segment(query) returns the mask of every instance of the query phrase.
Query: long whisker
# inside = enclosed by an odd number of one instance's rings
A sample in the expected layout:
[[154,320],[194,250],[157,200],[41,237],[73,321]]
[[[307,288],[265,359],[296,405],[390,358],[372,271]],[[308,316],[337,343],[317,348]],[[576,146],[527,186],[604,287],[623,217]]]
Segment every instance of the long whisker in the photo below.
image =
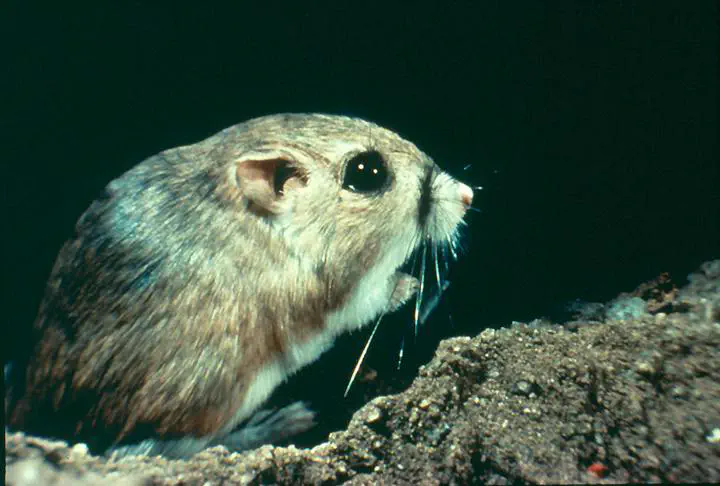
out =
[[358,360],[344,393],[344,397],[347,397],[349,391],[355,379],[364,359],[371,342],[378,328],[381,321],[385,314],[381,314],[378,318],[372,332],[369,337],[363,350]]
[[444,243],[441,247],[442,260],[443,260],[444,268],[446,275],[449,271],[449,260],[447,252],[447,244]]
[[449,249],[452,256],[454,260],[457,260],[458,258],[456,246],[454,239],[451,239],[449,242]]
[[403,335],[401,342],[401,344],[398,356],[397,370],[400,370],[404,354],[405,339]]
[[447,289],[451,283],[450,281],[445,281],[442,287],[439,288],[437,293],[429,300],[424,304],[422,312],[420,318],[420,325],[423,325],[430,315],[440,302],[442,296]]
[[414,327],[415,337],[417,337],[418,326],[419,320],[420,310],[422,303],[422,299],[424,290],[425,272],[426,268],[427,250],[427,241],[423,245],[423,250],[421,258],[420,275],[420,286],[417,293],[416,298],[416,303],[414,317]]
[[459,239],[456,239],[456,248],[458,252],[463,253],[467,253],[467,249],[465,246],[465,242],[461,239],[457,238]]
[[415,274],[415,270],[418,262],[419,254],[416,252],[415,252],[411,269],[410,274],[413,275]]
[[443,286],[441,280],[438,258],[438,256],[437,243],[433,242],[432,247],[436,278],[438,287],[440,290]]

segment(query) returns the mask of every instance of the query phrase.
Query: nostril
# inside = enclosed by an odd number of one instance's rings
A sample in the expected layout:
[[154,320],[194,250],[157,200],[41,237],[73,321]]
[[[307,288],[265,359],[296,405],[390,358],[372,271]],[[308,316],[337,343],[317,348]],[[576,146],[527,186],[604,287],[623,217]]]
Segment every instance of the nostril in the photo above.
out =
[[473,197],[473,190],[468,186],[462,183],[459,183],[459,193],[461,200],[465,206],[469,207],[472,203]]

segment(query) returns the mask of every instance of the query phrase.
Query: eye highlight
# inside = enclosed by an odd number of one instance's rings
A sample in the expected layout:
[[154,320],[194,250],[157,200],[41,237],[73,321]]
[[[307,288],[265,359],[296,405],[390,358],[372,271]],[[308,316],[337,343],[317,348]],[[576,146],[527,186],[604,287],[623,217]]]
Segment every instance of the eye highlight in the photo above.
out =
[[343,182],[343,188],[360,193],[365,193],[380,192],[388,186],[390,179],[389,172],[385,161],[380,153],[376,151],[368,151],[356,155],[347,162]]

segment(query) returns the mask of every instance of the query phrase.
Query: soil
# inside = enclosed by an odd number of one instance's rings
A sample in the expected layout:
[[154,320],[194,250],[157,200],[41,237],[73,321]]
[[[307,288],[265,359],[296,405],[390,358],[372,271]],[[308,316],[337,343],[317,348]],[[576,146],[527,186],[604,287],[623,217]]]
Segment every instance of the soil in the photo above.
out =
[[432,361],[422,368],[411,386],[400,394],[377,397],[356,412],[346,430],[332,433],[326,442],[309,449],[267,446],[243,453],[232,453],[221,447],[206,450],[187,461],[142,457],[116,459],[91,456],[83,444],[70,445],[6,431],[6,483],[10,485],[48,484],[201,485],[232,484],[412,484],[686,482],[720,482],[720,261],[705,263],[684,288],[676,288],[665,274],[606,305],[596,305],[580,319],[560,324],[539,320],[499,330],[487,330],[474,337],[458,337],[442,341]]

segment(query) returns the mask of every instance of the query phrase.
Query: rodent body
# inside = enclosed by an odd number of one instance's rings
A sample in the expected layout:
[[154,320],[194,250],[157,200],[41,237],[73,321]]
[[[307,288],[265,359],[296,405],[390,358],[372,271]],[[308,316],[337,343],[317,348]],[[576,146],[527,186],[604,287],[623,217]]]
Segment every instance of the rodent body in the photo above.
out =
[[10,426],[34,432],[52,416],[56,429],[47,434],[80,437],[101,431],[117,441],[146,434],[163,439],[137,451],[183,456],[219,442],[241,447],[230,432],[259,408],[276,386],[331,346],[335,337],[401,305],[415,293],[414,279],[397,270],[423,241],[442,243],[453,239],[473,196],[470,188],[446,175],[426,155],[394,133],[362,120],[338,116],[290,114],[259,118],[228,128],[196,144],[171,149],[149,158],[109,184],[103,198],[94,202],[77,223],[75,237],[65,244],[56,260],[35,325],[34,349],[18,385],[12,388],[6,406]]

